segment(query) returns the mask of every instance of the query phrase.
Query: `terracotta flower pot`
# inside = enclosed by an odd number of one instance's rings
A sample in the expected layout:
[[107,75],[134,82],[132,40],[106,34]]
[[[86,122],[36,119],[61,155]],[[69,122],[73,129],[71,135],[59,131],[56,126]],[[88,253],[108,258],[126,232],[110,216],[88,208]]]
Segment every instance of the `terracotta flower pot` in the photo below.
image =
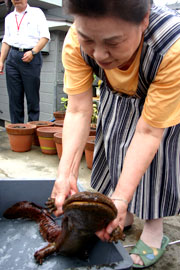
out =
[[95,136],[89,136],[85,147],[85,156],[87,167],[90,169],[92,169],[93,159],[94,148],[95,142]]
[[53,122],[47,121],[32,121],[27,123],[32,124],[36,126],[36,129],[33,137],[33,141],[32,144],[38,146],[40,145],[39,140],[37,134],[37,128],[42,127],[53,126],[54,124]]
[[56,126],[63,127],[64,121],[64,119],[60,119],[62,120],[58,120],[54,121],[54,126]]
[[91,123],[90,126],[91,130],[96,130],[96,125],[97,127],[96,123]]
[[45,154],[51,154],[49,155],[57,154],[57,151],[54,139],[54,134],[58,132],[62,133],[62,127],[57,127],[51,126],[53,127],[41,127],[37,128],[37,134],[39,139],[41,151]]
[[59,132],[54,134],[54,139],[57,151],[57,152],[59,159],[61,158],[62,154],[62,132]]
[[65,117],[65,113],[67,112],[63,111],[57,111],[53,113],[54,116],[56,120],[63,120]]
[[96,136],[96,130],[94,129],[90,129],[89,137],[90,136]]
[[30,123],[24,124],[19,123],[17,124],[10,124],[6,127],[6,131],[7,131],[10,143],[11,149],[12,151],[19,152],[25,152],[31,150],[33,137],[34,131],[35,133],[36,126],[34,125],[28,124]]

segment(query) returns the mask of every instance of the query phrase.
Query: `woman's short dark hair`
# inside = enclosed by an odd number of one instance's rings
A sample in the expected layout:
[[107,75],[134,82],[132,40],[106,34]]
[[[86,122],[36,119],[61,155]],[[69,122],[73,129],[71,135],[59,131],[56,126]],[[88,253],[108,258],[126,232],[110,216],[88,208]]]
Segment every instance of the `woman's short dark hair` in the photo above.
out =
[[105,17],[103,16],[117,17],[122,19],[126,21],[132,22],[138,24],[143,20],[149,8],[153,1],[151,0],[63,0],[63,5],[65,9],[68,14],[85,16],[92,17]]

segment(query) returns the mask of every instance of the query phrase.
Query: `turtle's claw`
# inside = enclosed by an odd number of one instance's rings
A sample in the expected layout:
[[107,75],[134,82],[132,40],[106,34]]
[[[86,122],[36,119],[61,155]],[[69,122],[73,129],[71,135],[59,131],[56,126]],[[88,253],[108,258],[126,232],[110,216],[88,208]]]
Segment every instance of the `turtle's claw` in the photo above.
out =
[[45,202],[46,207],[45,208],[51,213],[57,210],[57,208],[55,204],[55,198],[51,198],[49,197],[47,202]]

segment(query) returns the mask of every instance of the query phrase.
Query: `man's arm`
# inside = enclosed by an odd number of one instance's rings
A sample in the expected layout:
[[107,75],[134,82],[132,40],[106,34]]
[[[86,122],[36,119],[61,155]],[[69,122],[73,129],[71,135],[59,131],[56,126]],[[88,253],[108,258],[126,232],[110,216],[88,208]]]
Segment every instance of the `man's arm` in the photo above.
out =
[[42,37],[33,49],[34,52],[37,53],[41,51],[45,46],[48,42],[50,40],[48,38]]
[[0,72],[3,72],[4,67],[4,63],[7,57],[10,47],[7,43],[3,42],[2,45],[1,49],[0,62]]
[[[46,38],[42,37],[34,47],[32,50],[36,53],[38,53],[42,50],[49,40],[50,39]],[[32,52],[31,50],[26,52],[25,51],[23,58],[21,59],[25,62],[28,62],[32,61],[33,57],[34,57]]]
[[38,14],[39,19],[38,22],[38,26],[40,33],[40,38],[38,42],[31,51],[26,52],[23,57],[22,59],[24,62],[28,62],[32,61],[33,57],[33,55],[32,50],[35,54],[36,54],[40,52],[44,47],[50,39],[50,35],[46,18],[44,14],[40,8]]

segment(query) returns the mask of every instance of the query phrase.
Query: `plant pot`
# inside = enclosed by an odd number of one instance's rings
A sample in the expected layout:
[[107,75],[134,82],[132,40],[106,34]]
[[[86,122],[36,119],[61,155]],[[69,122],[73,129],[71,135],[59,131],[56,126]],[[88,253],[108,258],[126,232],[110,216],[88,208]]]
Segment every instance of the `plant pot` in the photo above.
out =
[[62,120],[58,120],[54,121],[54,126],[56,126],[63,127],[64,121],[64,119],[60,119]]
[[95,136],[89,136],[85,147],[85,156],[87,167],[90,169],[92,169],[93,159],[94,148],[95,142]]
[[36,126],[36,129],[33,137],[33,141],[32,144],[38,146],[40,146],[39,140],[37,134],[37,128],[42,127],[53,126],[54,124],[53,122],[47,121],[32,121],[27,123],[32,124]]
[[54,134],[54,139],[57,151],[57,152],[59,159],[61,158],[62,154],[62,132],[59,132]]
[[96,125],[98,124],[94,123],[91,123],[90,126],[91,131],[92,130],[96,130]]
[[96,136],[96,129],[90,129],[89,136]]
[[40,146],[42,153],[51,155],[56,154],[57,154],[57,151],[54,139],[54,134],[58,132],[61,133],[62,131],[62,127],[56,127],[52,126],[54,127],[41,127],[37,128],[37,134],[39,139],[40,145]]
[[35,133],[36,126],[28,123],[26,124],[20,123],[16,124],[10,124],[6,127],[6,131],[7,131],[11,148],[12,151],[19,152],[25,152],[31,150],[33,137],[34,131]]
[[63,111],[57,111],[53,113],[54,116],[56,120],[63,120],[65,117],[65,113],[67,112]]

